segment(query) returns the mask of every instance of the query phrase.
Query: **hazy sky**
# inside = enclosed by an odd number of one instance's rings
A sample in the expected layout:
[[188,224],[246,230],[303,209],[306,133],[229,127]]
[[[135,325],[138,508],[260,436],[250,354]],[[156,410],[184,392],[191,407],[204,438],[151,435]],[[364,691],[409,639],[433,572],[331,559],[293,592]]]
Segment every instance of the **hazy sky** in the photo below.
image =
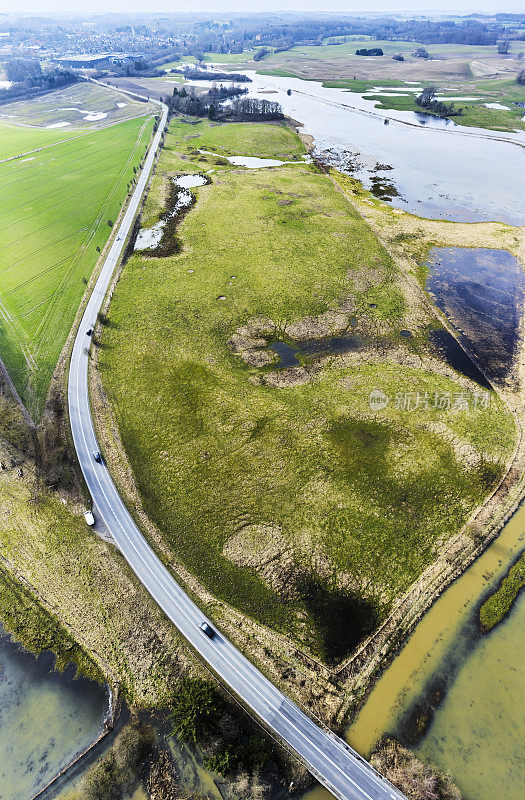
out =
[[0,0],[0,11],[10,13],[30,12],[34,13],[65,12],[105,12],[112,11],[131,12],[202,11],[206,12],[235,11],[290,11],[306,13],[314,11],[354,14],[361,12],[388,12],[392,14],[422,11],[435,11],[439,14],[445,14],[450,11],[463,14],[478,12],[510,11],[523,12],[524,6],[523,0],[462,0],[444,0],[443,5],[435,0],[363,0],[348,2],[341,0],[261,0],[187,0],[115,0],[17,0]]

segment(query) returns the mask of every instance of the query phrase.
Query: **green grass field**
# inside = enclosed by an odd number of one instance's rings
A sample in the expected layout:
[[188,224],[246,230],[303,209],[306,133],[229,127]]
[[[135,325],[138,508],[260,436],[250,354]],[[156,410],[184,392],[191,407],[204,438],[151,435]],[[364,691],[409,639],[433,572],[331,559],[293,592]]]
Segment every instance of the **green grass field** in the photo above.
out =
[[[127,194],[127,185],[144,154],[149,141],[153,123],[151,118],[139,118],[103,130],[86,133],[27,156],[0,164],[0,352],[16,386],[35,416],[41,409],[57,359],[68,334],[88,279],[111,230],[108,221],[114,221]],[[28,151],[58,137],[57,131],[21,130],[19,149]],[[0,125],[0,159],[16,147],[12,128]]]
[[[411,41],[369,40],[364,42],[354,41],[337,44],[325,44],[318,46],[297,45],[289,50],[269,53],[258,63],[246,58],[245,65],[260,72],[268,70],[277,70],[300,77],[325,80],[336,79],[350,79],[354,76],[362,80],[378,80],[382,77],[411,80],[460,80],[471,75],[470,64],[481,65],[481,69],[489,74],[508,69],[508,63],[497,56],[496,47],[452,44],[426,45]],[[365,48],[382,48],[384,55],[375,57],[357,56],[356,49]],[[427,60],[412,56],[413,51],[422,46],[426,48],[431,57]],[[403,62],[393,61],[392,56],[400,52],[405,57]]]
[[[455,531],[492,484],[514,439],[513,421],[494,396],[490,408],[473,413],[401,410],[392,405],[377,417],[367,404],[370,390],[378,387],[393,397],[396,392],[457,392],[460,384],[429,369],[391,363],[376,350],[353,361],[329,360],[315,368],[307,382],[277,386],[260,380],[266,372],[234,355],[227,340],[253,316],[270,317],[281,332],[292,322],[337,307],[344,297],[355,303],[356,329],[396,338],[411,312],[397,282],[398,270],[363,220],[327,177],[310,165],[301,164],[257,171],[213,166],[212,184],[197,189],[198,201],[180,225],[183,252],[167,258],[135,256],[128,262],[114,294],[99,354],[101,372],[147,513],[156,522],[176,554],[214,593],[262,621],[290,634],[327,661],[338,657],[387,612],[391,602],[419,576],[443,541]],[[212,137],[226,149],[257,148],[257,125],[247,126],[247,136],[240,136],[236,126],[212,127],[207,121],[192,125],[173,121],[160,162],[155,199],[164,196],[159,187],[174,173],[209,170],[212,161],[199,157],[195,150]],[[256,568],[243,566],[223,549],[233,545],[244,559],[253,538],[242,539],[249,529],[265,541],[274,536],[293,552],[297,570],[287,580],[295,591],[277,587]],[[484,457],[471,464],[457,458],[449,439],[456,437]],[[260,125],[259,153],[268,154],[276,146],[274,129]],[[294,133],[282,128],[294,153],[298,144]],[[440,424],[450,433],[441,437]]]
[[305,151],[299,136],[291,133],[287,127],[281,124],[261,126],[257,124],[243,123],[231,123],[226,126],[222,125],[216,125],[201,133],[199,142],[201,149],[214,151],[221,155],[231,155],[240,154],[250,156],[260,156],[287,160],[299,158]]

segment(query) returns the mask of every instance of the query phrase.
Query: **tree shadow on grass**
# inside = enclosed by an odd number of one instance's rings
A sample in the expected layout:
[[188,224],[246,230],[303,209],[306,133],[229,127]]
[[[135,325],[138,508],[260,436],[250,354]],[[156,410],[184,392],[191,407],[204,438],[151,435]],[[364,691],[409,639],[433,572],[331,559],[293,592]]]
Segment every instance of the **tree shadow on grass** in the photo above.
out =
[[383,616],[382,609],[373,601],[363,598],[351,591],[329,587],[320,579],[312,574],[302,578],[298,587],[303,606],[313,623],[316,634],[316,649],[323,660],[330,665],[338,663],[372,632]]

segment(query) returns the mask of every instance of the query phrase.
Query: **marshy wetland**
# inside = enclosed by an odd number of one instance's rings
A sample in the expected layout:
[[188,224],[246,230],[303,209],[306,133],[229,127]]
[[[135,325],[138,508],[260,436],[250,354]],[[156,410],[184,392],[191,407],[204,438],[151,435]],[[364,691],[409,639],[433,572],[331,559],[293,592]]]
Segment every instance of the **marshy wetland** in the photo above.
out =
[[[524,221],[525,198],[522,185],[516,188],[515,173],[516,165],[522,158],[525,131],[496,132],[473,128],[459,128],[450,121],[412,112],[372,108],[370,101],[342,88],[332,88],[317,81],[249,72],[252,79],[251,92],[272,92],[267,96],[279,102],[287,115],[301,123],[304,133],[313,137],[316,154],[338,168],[347,169],[369,189],[377,187],[378,195],[390,200],[392,205],[422,217],[468,222],[497,220],[520,226]],[[479,192],[480,176],[483,180],[483,191]]]
[[[110,307],[97,362],[145,508],[179,558],[217,597],[294,640],[327,663],[337,662],[387,614],[395,600],[433,560],[439,541],[452,534],[497,481],[514,441],[514,422],[492,391],[483,406],[436,406],[435,397],[476,396],[483,387],[469,376],[459,374],[430,346],[428,332],[442,326],[429,313],[423,296],[407,289],[405,277],[354,208],[317,166],[305,163],[297,136],[284,126],[191,124],[173,120],[143,216],[153,223],[164,213],[165,191],[174,175],[209,172],[210,184],[196,188],[196,203],[178,226],[181,251],[169,257],[134,256],[127,264]],[[252,170],[223,163],[237,151],[295,163]],[[354,609],[335,649],[326,622],[335,607]],[[292,341],[311,352],[297,354],[301,366],[277,364]],[[372,415],[369,395],[377,389],[390,398],[386,409]],[[315,340],[330,344],[331,354],[315,353]],[[218,137],[216,156],[207,154],[213,135]]]
[[[481,370],[429,309],[426,299],[329,177],[306,158],[300,139],[285,125],[215,124],[174,120],[144,210],[142,236],[119,281],[97,349],[97,363],[146,512],[164,533],[163,546],[203,583],[208,611],[222,624],[220,601],[246,617],[247,629],[263,633],[255,656],[269,657],[274,643],[285,640],[322,665],[337,667],[384,620],[402,595],[435,559],[442,546],[499,481],[515,443],[515,424],[489,383],[505,383],[517,348],[522,289],[518,262],[503,250],[432,249],[428,257],[428,290],[463,338]],[[435,671],[417,674],[418,695],[403,698],[390,720],[377,723],[418,749],[420,757],[462,776],[465,796],[485,800],[479,789],[483,779],[496,799],[502,785],[509,799],[519,796],[505,772],[505,753],[515,759],[508,734],[497,726],[496,711],[516,703],[516,686],[507,656],[517,632],[509,626],[524,607],[519,600],[503,624],[481,639],[474,606],[469,611]],[[61,728],[70,750],[51,727],[21,736],[19,753],[9,749],[11,783],[34,780],[33,739],[38,740],[38,779],[47,777],[100,731],[99,690],[66,674],[54,696],[35,671],[35,691],[49,703],[53,718],[66,713]],[[466,708],[477,716],[476,751],[489,763],[488,726],[498,738],[493,775],[467,768],[474,760],[470,721],[457,710]],[[369,168],[371,193],[397,196],[397,175],[389,182],[387,165]],[[471,685],[480,686],[489,666],[501,676],[492,704],[485,702],[488,687],[472,698]],[[25,713],[18,704],[9,724],[15,731]],[[33,662],[55,681],[45,656]],[[423,737],[412,736],[421,718]]]
[[525,506],[522,505],[487,550],[439,599],[418,625],[400,653],[376,684],[360,713],[347,732],[350,743],[366,756],[384,731],[407,743],[421,759],[451,773],[467,800],[513,800],[522,797],[524,789],[520,750],[523,737],[523,715],[519,713],[524,689],[521,668],[524,650],[523,633],[524,629],[525,597],[522,593],[512,606],[506,618],[488,633],[483,633],[480,623],[480,606],[495,590],[523,548],[524,538]]

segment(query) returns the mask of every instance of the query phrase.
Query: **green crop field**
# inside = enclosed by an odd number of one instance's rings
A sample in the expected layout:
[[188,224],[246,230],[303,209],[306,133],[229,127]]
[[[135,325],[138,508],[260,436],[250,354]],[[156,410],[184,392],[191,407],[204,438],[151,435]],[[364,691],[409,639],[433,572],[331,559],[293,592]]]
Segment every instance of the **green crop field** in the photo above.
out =
[[[458,392],[466,383],[425,358],[425,331],[433,320],[405,294],[398,269],[368,226],[326,175],[304,162],[270,169],[232,169],[213,156],[199,155],[198,148],[212,139],[230,152],[237,147],[267,155],[284,149],[272,126],[248,125],[242,137],[237,126],[172,121],[146,212],[148,220],[157,217],[173,174],[211,170],[212,184],[196,189],[197,201],[180,225],[181,253],[163,258],[137,254],[127,262],[111,303],[98,354],[99,367],[145,507],[175,553],[213,592],[256,618],[288,633],[327,661],[337,659],[379,621],[393,602],[418,576],[492,486],[514,441],[512,418],[494,395],[486,409],[459,413],[423,408],[416,412],[390,405],[378,415],[370,411],[369,392],[379,388],[392,397],[402,392]],[[266,353],[254,317],[270,328],[270,338],[286,341],[293,324],[311,324],[312,315],[334,312],[344,307],[349,329],[378,343],[352,356],[315,359],[305,355],[300,368],[277,370],[256,360]],[[414,329],[414,344],[404,348],[405,361],[388,359],[388,342],[398,348],[405,327]],[[232,341],[253,341],[252,360],[235,349]],[[285,149],[296,153],[295,133],[278,128],[289,141]],[[467,460],[455,452],[458,444],[473,456]]]
[[18,156],[22,154],[27,154],[36,149],[44,148],[75,137],[79,135],[78,130],[63,131],[23,128],[3,123],[0,119],[0,161]]
[[76,138],[52,144],[53,140],[65,137],[57,132],[21,129],[18,149],[12,127],[0,125],[0,161],[16,149],[28,152],[46,144],[45,149],[0,164],[0,354],[17,388],[33,413],[37,415],[42,406],[57,359],[68,334],[88,279],[111,230],[108,221],[114,221],[127,194],[127,187],[147,148],[153,124],[152,117],[131,120],[100,131],[76,133]]

